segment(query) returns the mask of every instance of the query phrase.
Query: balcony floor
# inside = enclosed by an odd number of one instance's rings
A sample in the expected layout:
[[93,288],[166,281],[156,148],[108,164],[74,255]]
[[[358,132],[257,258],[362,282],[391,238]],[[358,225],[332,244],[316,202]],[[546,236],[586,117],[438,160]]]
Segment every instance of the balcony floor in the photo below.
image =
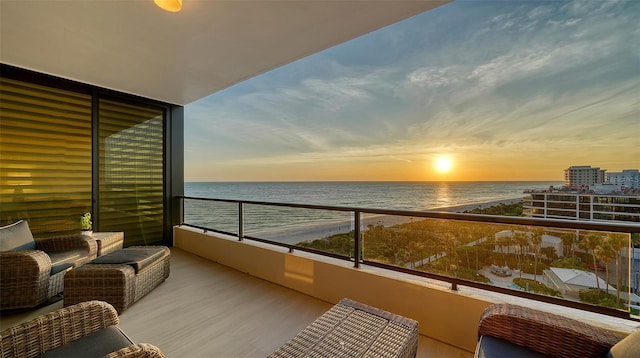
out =
[[[120,315],[120,327],[136,342],[145,342],[155,344],[169,357],[264,357],[274,351],[332,306],[331,304],[204,259],[176,248],[172,248],[171,275],[166,281]],[[469,352],[420,336],[418,357],[469,358],[474,355]],[[0,323],[2,329],[63,306],[61,301],[39,309],[19,314],[3,314]]]

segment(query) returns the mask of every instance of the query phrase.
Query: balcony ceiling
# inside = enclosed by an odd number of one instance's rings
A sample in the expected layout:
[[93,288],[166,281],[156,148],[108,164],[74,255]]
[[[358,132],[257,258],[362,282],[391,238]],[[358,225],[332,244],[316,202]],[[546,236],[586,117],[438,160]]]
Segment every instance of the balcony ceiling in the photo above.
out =
[[185,105],[259,74],[438,6],[449,1],[370,1],[366,0],[350,1],[239,1],[183,0],[183,11],[176,13],[166,12],[156,7],[152,0],[104,1],[56,1],[34,0],[20,1],[0,0],[0,59],[2,63],[175,104]]

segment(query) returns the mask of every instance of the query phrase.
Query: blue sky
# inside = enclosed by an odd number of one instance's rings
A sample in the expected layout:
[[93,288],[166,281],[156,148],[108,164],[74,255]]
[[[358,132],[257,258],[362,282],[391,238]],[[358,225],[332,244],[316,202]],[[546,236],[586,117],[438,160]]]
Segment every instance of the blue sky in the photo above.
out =
[[[186,106],[185,111],[185,181],[380,180],[562,180],[562,169],[572,165],[591,165],[614,171],[640,168],[640,1],[456,1],[305,58],[236,85]],[[452,162],[451,170],[440,172],[433,163],[444,156]]]

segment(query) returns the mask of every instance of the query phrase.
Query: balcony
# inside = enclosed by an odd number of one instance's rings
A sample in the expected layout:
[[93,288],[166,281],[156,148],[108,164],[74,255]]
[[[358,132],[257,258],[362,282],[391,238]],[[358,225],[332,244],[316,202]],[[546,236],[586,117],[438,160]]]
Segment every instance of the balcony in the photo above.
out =
[[[241,272],[203,258],[179,248],[172,248],[171,275],[166,281],[120,315],[121,326],[134,341],[154,343],[169,357],[264,357],[283,344],[332,306],[330,303]],[[419,342],[418,357],[436,356],[441,357],[472,357],[471,353],[462,349],[441,343],[422,335]],[[18,314],[2,315],[0,325],[2,329],[36,316],[62,307],[62,300],[39,309]]]
[[[477,321],[481,311],[493,302],[512,302],[558,313],[620,332],[630,332],[640,327],[640,322],[545,303],[465,286],[453,292],[449,283],[411,275],[364,264],[356,269],[351,262],[297,250],[290,252],[285,248],[250,240],[240,241],[235,237],[184,226],[174,228],[175,245],[172,249],[171,277],[121,315],[121,325],[134,341],[155,343],[169,356],[202,356],[263,357],[275,350],[343,297],[349,297],[420,321],[421,333],[418,357],[471,357],[475,345]],[[36,310],[14,315],[2,315],[0,323],[3,328],[62,306],[62,301]]]

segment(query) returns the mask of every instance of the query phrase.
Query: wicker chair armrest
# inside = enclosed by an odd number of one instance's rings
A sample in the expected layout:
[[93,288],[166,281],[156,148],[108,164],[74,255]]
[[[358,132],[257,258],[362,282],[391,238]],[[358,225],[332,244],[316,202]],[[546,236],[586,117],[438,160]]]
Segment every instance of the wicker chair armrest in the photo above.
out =
[[137,343],[130,346],[121,349],[104,356],[103,358],[163,358],[165,357],[162,353],[159,348],[153,345],[146,343]]
[[96,240],[90,236],[79,234],[72,234],[70,235],[64,235],[46,238],[37,239],[35,240],[37,249],[47,252],[64,251],[78,249],[86,249],[89,254],[94,256],[97,254],[98,246]]
[[485,335],[496,337],[544,354],[550,357],[577,358],[604,357],[610,348],[623,338],[604,329],[562,316],[525,307],[509,304],[494,304],[486,309],[481,316],[478,333],[479,337]]
[[18,308],[40,303],[48,298],[50,283],[50,277],[52,265],[50,258],[45,252],[37,250],[24,250],[20,251],[10,251],[0,252],[0,308],[6,309]]
[[32,280],[48,279],[50,274],[52,265],[50,257],[44,252],[39,250],[24,250],[20,251],[8,251],[0,252],[0,275],[3,279],[3,283],[2,290],[7,289],[4,279],[9,279],[17,281]]
[[41,316],[29,321],[4,330],[0,334],[0,345],[2,350],[0,356],[5,357],[34,357],[112,325],[117,325],[119,321],[117,313],[113,307],[106,302],[98,301],[88,301],[63,308]]

